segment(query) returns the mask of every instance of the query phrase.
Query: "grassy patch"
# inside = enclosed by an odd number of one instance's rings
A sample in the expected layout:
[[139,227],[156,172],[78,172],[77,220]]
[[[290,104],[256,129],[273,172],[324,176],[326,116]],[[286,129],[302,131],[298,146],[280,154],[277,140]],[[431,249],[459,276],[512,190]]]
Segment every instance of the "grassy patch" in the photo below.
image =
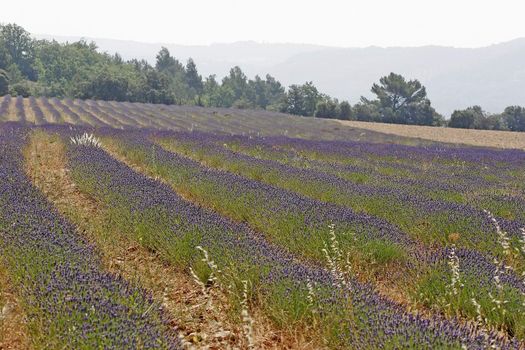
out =
[[[449,315],[466,317],[474,320],[479,319],[482,323],[487,324],[504,331],[510,335],[523,339],[525,335],[525,308],[523,304],[523,297],[518,290],[505,284],[500,291],[491,280],[480,281],[479,277],[468,274],[461,273],[459,282],[456,286],[457,293],[453,293],[451,285],[452,273],[445,267],[437,267],[428,271],[417,283],[413,297],[427,307],[444,311]],[[502,302],[500,307],[494,299]],[[475,304],[479,304],[479,309]]]

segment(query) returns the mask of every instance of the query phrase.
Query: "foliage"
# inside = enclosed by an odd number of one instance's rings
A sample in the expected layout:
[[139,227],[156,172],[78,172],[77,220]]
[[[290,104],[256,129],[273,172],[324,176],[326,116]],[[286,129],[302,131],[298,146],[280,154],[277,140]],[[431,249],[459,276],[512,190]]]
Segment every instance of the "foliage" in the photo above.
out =
[[0,96],[6,95],[8,93],[9,87],[9,80],[7,72],[1,69],[0,70]]
[[[33,39],[25,29],[15,24],[0,25],[0,96],[9,93],[14,96],[39,96],[123,101],[162,104],[194,105],[208,107],[217,107],[245,109],[261,109],[320,118],[437,126],[446,124],[441,116],[432,107],[424,86],[417,80],[407,80],[401,74],[392,73],[381,78],[371,89],[376,98],[371,100],[364,97],[352,107],[348,101],[340,101],[320,92],[312,81],[290,85],[287,90],[278,80],[268,74],[263,78],[257,75],[250,80],[238,65],[230,69],[230,73],[219,82],[214,74],[204,78],[199,74],[196,63],[190,57],[185,65],[172,55],[166,47],[160,48],[154,66],[144,60],[133,59],[125,62],[119,54],[100,53],[95,43],[82,40],[71,43]],[[454,112],[448,126],[466,128],[525,131],[525,108],[517,106],[508,106],[502,114],[487,115],[478,105]]]
[[[376,95],[377,99],[372,102],[362,96],[360,110],[360,119],[370,121],[379,121],[389,123],[423,125],[440,125],[442,118],[431,106],[430,100],[427,98],[426,89],[418,80],[407,80],[402,76],[391,72],[390,75],[382,77],[379,84],[373,84],[371,91]],[[371,111],[367,116],[367,110]]]
[[3,50],[3,55],[7,54],[9,57],[8,61],[18,66],[23,75],[32,80],[36,79],[36,72],[33,65],[35,57],[34,42],[29,33],[21,27],[15,24],[8,24],[0,27],[0,34],[2,38]]
[[525,131],[525,108],[518,106],[510,106],[506,108],[501,116],[506,125],[509,130],[514,131]]
[[321,96],[316,88],[313,84],[313,82],[307,82],[302,85],[296,85],[298,84],[291,85],[286,95],[285,103],[281,111],[293,114],[305,116],[313,116],[317,105],[321,98]]
[[[15,24],[0,26],[0,69],[4,69],[11,84],[9,91],[12,95],[62,97],[168,104],[181,104],[212,107],[257,108],[308,116],[313,116],[319,102],[326,101],[331,107],[338,102],[320,94],[312,82],[301,85],[292,85],[287,93],[281,83],[270,75],[249,79],[239,66],[235,66],[219,83],[213,74],[203,80],[194,61],[190,58],[185,65],[175,58],[165,46],[158,52],[154,66],[143,60],[124,61],[119,54],[111,55],[99,52],[95,43],[83,41],[62,44],[55,41],[39,40],[32,39],[29,33]],[[320,111],[318,116],[334,118],[340,117],[333,107],[328,115]],[[347,102],[343,107],[343,118],[349,119],[350,106]]]
[[448,124],[450,127],[459,128],[474,128],[479,122],[483,118],[485,118],[485,113],[480,106],[473,106],[463,110],[458,110],[454,111]]
[[474,129],[497,130],[507,130],[509,122],[518,132],[519,130],[520,107],[507,107],[503,114],[493,114],[491,115],[487,113],[479,106],[473,106],[462,110],[458,110],[454,111],[448,124],[449,127],[459,128]]

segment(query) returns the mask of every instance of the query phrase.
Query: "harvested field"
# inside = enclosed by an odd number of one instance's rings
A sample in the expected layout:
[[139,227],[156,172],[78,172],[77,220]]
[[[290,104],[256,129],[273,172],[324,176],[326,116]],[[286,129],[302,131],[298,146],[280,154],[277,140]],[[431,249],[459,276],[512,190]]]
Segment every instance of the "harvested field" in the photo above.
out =
[[510,149],[525,149],[525,133],[519,132],[484,130],[462,129],[438,127],[420,126],[377,123],[354,121],[348,121],[339,120],[336,121],[344,125],[366,130],[404,137],[417,138],[439,142],[459,144],[474,146],[491,147]]

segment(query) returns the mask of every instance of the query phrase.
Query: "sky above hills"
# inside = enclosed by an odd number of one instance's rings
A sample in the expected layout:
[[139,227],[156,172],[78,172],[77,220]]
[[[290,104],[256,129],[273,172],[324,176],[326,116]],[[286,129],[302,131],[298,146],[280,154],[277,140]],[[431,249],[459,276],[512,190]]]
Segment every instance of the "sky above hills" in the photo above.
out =
[[140,1],[104,0],[77,1],[65,0],[27,0],[22,3],[13,1],[3,3],[0,13],[0,23],[16,22],[31,32],[58,35],[96,37],[152,42],[159,42],[183,44],[204,44],[250,40],[261,42],[302,43],[342,47],[439,45],[461,47],[480,47],[525,36],[525,26],[523,22],[524,0],[501,0],[497,1],[477,0],[358,0],[316,0],[267,0],[263,1],[245,0]]

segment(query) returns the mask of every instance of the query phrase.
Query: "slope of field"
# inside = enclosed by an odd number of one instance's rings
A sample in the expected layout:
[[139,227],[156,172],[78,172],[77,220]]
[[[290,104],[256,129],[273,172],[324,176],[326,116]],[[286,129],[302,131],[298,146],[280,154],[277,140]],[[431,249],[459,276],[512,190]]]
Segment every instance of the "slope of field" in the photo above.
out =
[[346,140],[417,145],[428,145],[434,143],[447,143],[463,145],[492,147],[508,149],[525,149],[525,133],[482,130],[473,130],[402,125],[310,118],[260,110],[245,110],[222,108],[207,108],[192,106],[165,105],[68,99],[61,100],[54,98],[16,98],[6,96],[0,98],[0,121],[21,121],[35,125],[56,124],[70,124],[83,126],[108,127],[123,129],[143,128],[165,130],[190,131],[199,131],[241,135],[264,136],[281,136],[323,140]]
[[300,117],[281,113],[258,110],[245,110],[221,108],[207,108],[192,106],[185,106],[102,101],[43,98],[27,98],[6,96],[0,99],[0,121],[22,121],[36,125],[53,124],[68,124],[97,127],[110,127],[122,129],[145,128],[149,129],[191,131],[204,131],[231,134],[261,136],[280,136],[333,140],[363,140],[394,143],[425,143],[420,140],[416,140],[343,125],[333,120]]
[[[0,348],[7,337],[4,320],[21,320],[15,343],[24,337],[43,348],[195,348],[426,349],[525,349],[525,150],[467,146],[458,138],[440,139],[435,135],[400,135],[378,132],[382,126],[364,125],[297,117],[270,112],[94,101],[4,97],[0,102],[0,262],[5,266],[0,281],[13,281],[13,286],[0,286]],[[484,137],[486,145],[508,147]],[[4,316],[4,305],[12,305],[10,315]]]

